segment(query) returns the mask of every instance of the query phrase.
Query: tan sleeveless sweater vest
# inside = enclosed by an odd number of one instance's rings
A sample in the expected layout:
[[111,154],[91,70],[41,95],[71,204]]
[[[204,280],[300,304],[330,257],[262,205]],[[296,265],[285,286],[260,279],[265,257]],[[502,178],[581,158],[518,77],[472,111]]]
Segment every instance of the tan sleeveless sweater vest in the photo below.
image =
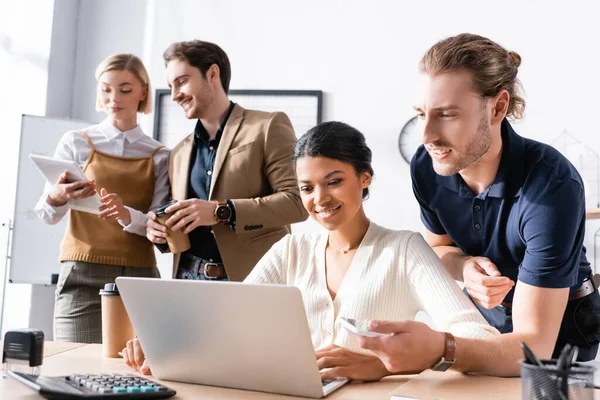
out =
[[[146,237],[123,231],[123,227],[116,221],[105,221],[94,214],[70,210],[69,224],[61,246],[60,261],[82,261],[92,263],[134,267],[138,266],[143,267],[155,266],[156,262],[153,245]],[[144,212],[148,212],[153,198],[155,181],[153,157],[162,146],[158,147],[150,156],[139,158],[128,158],[110,155],[96,150],[88,135],[82,131],[88,142],[91,149],[89,157],[83,169],[87,178],[96,181],[98,190],[105,188],[110,193],[117,193],[122,199],[124,204],[134,209]]]

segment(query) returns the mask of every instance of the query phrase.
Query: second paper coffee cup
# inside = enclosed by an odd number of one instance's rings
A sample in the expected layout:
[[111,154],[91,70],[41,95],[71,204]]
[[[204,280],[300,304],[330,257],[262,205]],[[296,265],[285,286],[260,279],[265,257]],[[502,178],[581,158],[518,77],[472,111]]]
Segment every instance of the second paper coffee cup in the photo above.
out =
[[115,283],[107,283],[99,293],[101,297],[102,335],[103,356],[113,358],[120,357],[118,353],[124,349],[128,340],[135,337],[135,333]]
[[[191,247],[188,235],[183,233],[183,228],[176,231],[169,230],[168,228],[166,241],[169,249],[173,254],[177,254],[187,250]],[[171,214],[166,213],[166,209],[171,206],[175,204],[178,200],[172,200],[167,203],[163,205],[156,209],[155,214],[159,222],[164,225],[166,221]],[[161,249],[158,244],[157,246],[161,252],[166,252]]]

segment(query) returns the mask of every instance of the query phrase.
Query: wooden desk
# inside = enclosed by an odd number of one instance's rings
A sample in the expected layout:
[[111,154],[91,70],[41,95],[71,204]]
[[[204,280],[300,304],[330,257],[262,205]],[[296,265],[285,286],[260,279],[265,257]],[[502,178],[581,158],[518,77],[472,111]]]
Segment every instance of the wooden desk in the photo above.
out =
[[[415,386],[420,397],[427,399],[434,392],[439,393],[440,389],[448,395],[449,399],[521,400],[521,387],[519,379],[513,378],[505,381],[495,377],[492,386],[484,377],[466,376],[454,372],[438,373],[429,370],[407,385],[412,387],[411,393],[415,393]],[[66,375],[85,372],[108,372],[135,373],[119,359],[102,358],[101,345],[92,345],[72,343],[46,342],[44,361],[40,372],[45,375]],[[172,399],[264,399],[268,400],[291,399],[306,399],[304,398],[224,388],[165,381],[157,381],[176,390],[178,394]],[[381,400],[390,400],[390,394],[401,385],[410,381],[413,376],[388,377],[379,382],[367,383],[349,383],[329,396],[325,400],[339,400],[343,399],[354,400],[364,399]],[[21,383],[9,378],[0,378],[0,399],[15,399],[38,400],[43,398]],[[595,398],[599,398],[600,390],[595,390]],[[474,393],[474,388],[479,388],[483,393]],[[434,398],[440,398],[437,394]]]
[[586,212],[586,219],[600,219],[600,208],[597,208],[593,209],[587,209]]
[[[101,345],[91,345],[71,343],[46,342],[44,362],[41,368],[41,374],[48,375],[66,375],[85,372],[110,372],[135,373],[125,365],[122,359],[102,358]],[[167,381],[158,381],[177,391],[177,395],[172,399],[264,399],[268,400],[289,399],[306,399],[304,398],[216,387],[189,384]],[[327,400],[351,399],[356,400],[362,399],[389,400],[391,392],[400,385],[407,382],[411,377],[389,377],[379,382],[367,383],[349,383],[329,396]],[[43,398],[22,384],[10,378],[0,379],[0,399],[18,399],[37,400]],[[152,377],[148,378],[156,380]]]
[[[87,344],[80,343],[62,342],[52,342],[46,341],[44,345],[45,346],[44,351],[44,358],[45,358],[74,349],[80,347],[87,346]],[[0,348],[3,348],[3,341],[0,340]]]

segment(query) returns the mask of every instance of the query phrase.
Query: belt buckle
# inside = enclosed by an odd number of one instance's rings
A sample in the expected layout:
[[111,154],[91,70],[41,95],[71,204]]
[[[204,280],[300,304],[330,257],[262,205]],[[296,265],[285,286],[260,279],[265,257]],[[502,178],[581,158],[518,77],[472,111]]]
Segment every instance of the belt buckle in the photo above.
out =
[[208,275],[207,273],[209,268],[212,267],[217,267],[218,269],[219,265],[217,263],[211,262],[206,262],[204,265],[203,269],[203,273],[206,279],[210,280],[214,280],[219,278],[218,276],[214,277]]

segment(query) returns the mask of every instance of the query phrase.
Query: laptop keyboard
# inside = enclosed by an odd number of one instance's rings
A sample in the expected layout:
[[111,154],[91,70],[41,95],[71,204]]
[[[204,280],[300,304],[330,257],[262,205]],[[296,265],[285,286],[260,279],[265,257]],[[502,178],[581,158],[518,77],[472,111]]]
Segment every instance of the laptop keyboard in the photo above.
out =
[[336,379],[326,379],[328,380],[323,380],[322,382],[322,386],[324,387],[326,386],[335,380]]

